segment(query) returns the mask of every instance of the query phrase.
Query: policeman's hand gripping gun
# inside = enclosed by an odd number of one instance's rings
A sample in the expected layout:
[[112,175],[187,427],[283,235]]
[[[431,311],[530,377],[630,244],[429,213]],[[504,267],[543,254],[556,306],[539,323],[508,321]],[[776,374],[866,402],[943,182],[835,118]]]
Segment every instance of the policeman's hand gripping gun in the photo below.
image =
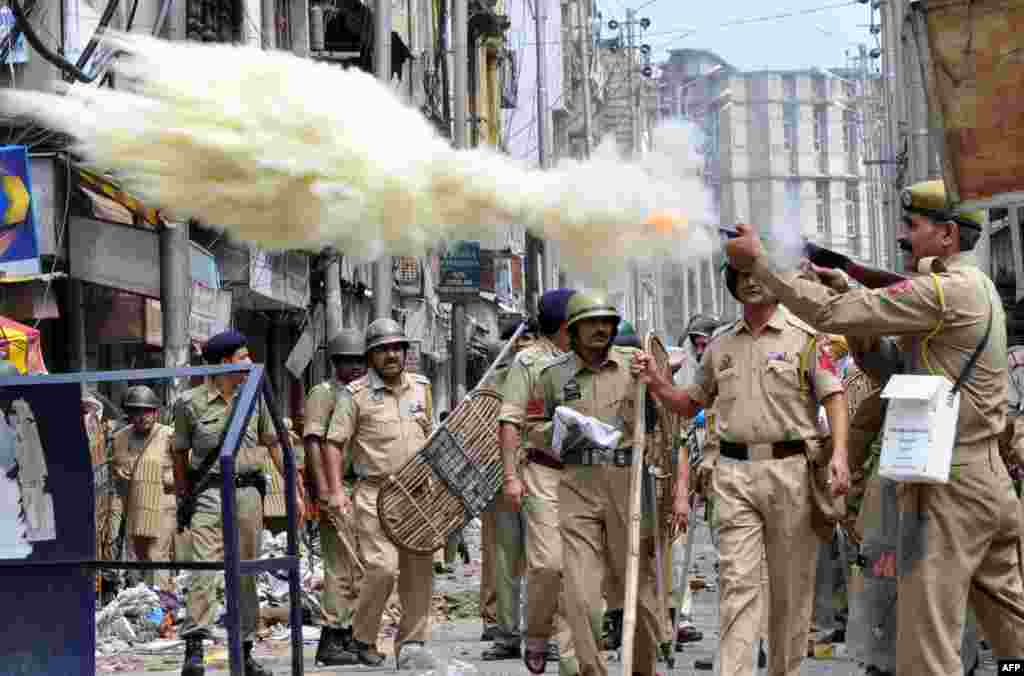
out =
[[[865,287],[874,289],[886,287],[898,282],[903,281],[908,278],[895,272],[864,266],[839,253],[817,245],[804,239],[804,254],[811,262],[819,267],[842,270],[850,277]],[[740,235],[736,230],[719,226],[719,232],[729,238],[735,238]]]

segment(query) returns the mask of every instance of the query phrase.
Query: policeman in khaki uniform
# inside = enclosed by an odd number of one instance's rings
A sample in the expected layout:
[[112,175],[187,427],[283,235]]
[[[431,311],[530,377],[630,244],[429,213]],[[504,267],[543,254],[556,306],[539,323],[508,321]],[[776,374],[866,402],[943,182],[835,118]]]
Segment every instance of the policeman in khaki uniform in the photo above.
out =
[[[834,449],[830,470],[834,494],[845,493],[849,480],[846,452],[847,408],[842,382],[832,362],[829,342],[781,306],[773,294],[750,276],[728,268],[726,282],[731,294],[743,304],[743,318],[720,332],[706,350],[694,385],[679,390],[652,368],[649,355],[638,358],[636,367],[649,382],[652,394],[685,417],[692,417],[700,407],[714,407],[719,456],[711,479],[720,523],[720,673],[724,676],[746,676],[753,671],[753,644],[760,635],[763,559],[766,563],[771,614],[769,668],[772,676],[798,676],[807,649],[819,539],[812,525],[811,464],[820,461],[819,401],[825,406],[833,433]],[[801,364],[801,354],[815,361],[812,369]]]
[[[377,498],[380,487],[388,475],[398,470],[422,448],[432,430],[433,410],[430,383],[425,377],[404,372],[404,364],[409,343],[396,321],[378,318],[367,327],[365,336],[369,374],[345,386],[349,396],[338,398],[328,432],[327,479],[330,490],[328,505],[330,511],[348,514],[354,511],[359,547],[365,570],[354,612],[352,642],[349,649],[367,666],[379,666],[385,657],[375,649],[383,613],[396,582],[403,613],[395,641],[397,665],[402,668],[416,660],[417,665],[433,660],[423,645],[429,636],[433,580],[432,557],[399,550],[385,534],[377,513]],[[357,479],[352,501],[341,489],[341,470],[336,461],[348,445]]]
[[[841,274],[822,270],[833,290],[779,272],[770,264],[752,227],[741,225],[740,236],[725,247],[734,265],[749,271],[798,315],[823,331],[876,340],[872,354],[877,362],[888,358],[890,374],[902,363],[908,373],[933,373],[956,381],[974,352],[982,345],[975,367],[963,385],[950,478],[946,484],[900,484],[897,489],[900,508],[896,673],[926,676],[946,676],[962,672],[958,652],[968,598],[993,652],[999,658],[1024,656],[1024,596],[1020,552],[1022,529],[1021,504],[1014,494],[1008,474],[998,455],[998,439],[1005,426],[1007,391],[1007,350],[1005,317],[998,291],[969,254],[980,235],[985,214],[948,209],[943,182],[929,181],[910,186],[903,194],[905,239],[917,262],[919,274],[883,289],[848,289]],[[883,336],[900,336],[897,343]]]
[[[630,471],[636,415],[635,402],[637,383],[629,368],[637,350],[612,345],[621,318],[617,310],[600,294],[574,293],[567,306],[567,325],[572,351],[542,367],[530,395],[526,410],[545,424],[545,446],[550,448],[555,408],[565,406],[623,431],[617,450],[576,447],[560,455],[564,467],[559,488],[559,516],[564,562],[563,574],[567,601],[566,616],[571,628],[580,675],[605,676],[608,669],[597,642],[602,632],[602,593],[605,575],[614,577],[608,591],[623,589],[628,552]],[[635,650],[631,673],[646,676],[654,675],[658,641],[666,619],[658,616],[653,530],[647,524],[641,541]]]
[[[496,499],[493,505],[481,514],[481,581],[480,598],[481,618],[484,623],[483,641],[495,641],[498,645],[483,652],[483,660],[497,660],[519,657],[519,628],[523,547],[523,534],[518,512],[513,520],[507,519],[499,526],[500,499]],[[498,365],[487,386],[500,391],[515,355],[530,347],[536,339],[537,330],[535,321],[530,320],[502,364]],[[518,327],[518,322],[504,326],[499,339],[488,344],[488,362],[493,363],[500,355],[506,341],[511,339]]]
[[[503,402],[499,416],[504,478],[501,510],[509,514],[521,514],[525,538],[525,553],[527,586],[525,663],[532,673],[543,673],[547,659],[559,654],[561,672],[575,673],[577,669],[573,656],[573,644],[567,614],[563,545],[559,530],[560,497],[559,488],[563,472],[562,465],[550,451],[550,424],[533,393],[542,368],[552,360],[564,354],[570,347],[567,318],[568,304],[575,293],[572,289],[556,289],[543,293],[538,306],[538,325],[540,336],[532,346],[518,354],[506,378],[502,392]],[[520,448],[526,448],[525,459],[520,457]],[[557,645],[548,644],[553,637]]]
[[[174,406],[175,434],[175,483],[180,496],[190,493],[194,478],[187,467],[191,456],[191,469],[198,469],[209,453],[218,454],[223,431],[229,422],[234,400],[247,376],[244,372],[211,376],[205,383],[182,394]],[[263,470],[266,452],[257,449],[260,444],[269,448],[272,459],[283,474],[281,453],[266,404],[260,398],[251,415],[236,457],[235,495],[237,504],[240,556],[242,560],[260,558],[263,521],[263,498],[268,485]],[[218,581],[216,572],[194,572],[186,602],[188,614],[178,634],[187,641],[182,676],[201,676],[204,672],[203,640],[212,638],[211,631],[216,619]],[[209,488],[199,495],[189,534],[190,551],[184,559],[191,561],[215,561],[224,559],[221,496],[222,480],[217,476],[219,465],[215,464],[210,470],[216,478]],[[271,672],[254,660],[252,654],[259,613],[259,602],[255,576],[242,576],[241,581],[240,618],[244,652],[245,676],[270,676]],[[213,337],[204,346],[203,357],[210,365],[235,365],[251,363],[245,335],[230,329]],[[297,479],[300,512],[304,492],[301,482]]]
[[[124,496],[126,531],[138,561],[172,561],[173,538],[176,531],[176,521],[173,468],[173,428],[156,422],[162,402],[149,387],[139,385],[128,388],[122,405],[132,423],[113,436],[113,471],[120,495]],[[147,571],[147,581],[162,589],[166,589],[170,579],[169,571]]]
[[[351,516],[331,509],[327,500],[332,493],[343,491],[350,493],[350,486],[329,486],[323,455],[336,452],[337,448],[324,443],[338,398],[349,396],[346,386],[366,375],[365,343],[363,332],[355,329],[344,329],[329,342],[328,349],[335,377],[310,389],[305,408],[306,420],[303,434],[308,466],[312,472],[317,493],[316,498],[321,513],[320,534],[324,565],[324,588],[322,601],[324,621],[315,662],[328,666],[358,664],[358,657],[349,650],[352,638],[351,622],[357,591],[358,567],[350,557],[358,552]],[[333,463],[342,467],[341,480],[347,481],[347,464],[344,458],[334,458]],[[350,549],[341,541],[345,537]]]

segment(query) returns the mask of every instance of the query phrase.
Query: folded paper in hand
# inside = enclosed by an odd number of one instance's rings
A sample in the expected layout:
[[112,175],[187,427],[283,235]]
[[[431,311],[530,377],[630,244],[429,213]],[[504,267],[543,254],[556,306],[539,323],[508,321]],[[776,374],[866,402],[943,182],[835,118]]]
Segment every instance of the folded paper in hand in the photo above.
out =
[[552,443],[553,449],[560,458],[575,450],[579,451],[595,448],[601,448],[611,450],[617,448],[624,432],[610,425],[566,407],[560,406],[555,408],[553,438]]

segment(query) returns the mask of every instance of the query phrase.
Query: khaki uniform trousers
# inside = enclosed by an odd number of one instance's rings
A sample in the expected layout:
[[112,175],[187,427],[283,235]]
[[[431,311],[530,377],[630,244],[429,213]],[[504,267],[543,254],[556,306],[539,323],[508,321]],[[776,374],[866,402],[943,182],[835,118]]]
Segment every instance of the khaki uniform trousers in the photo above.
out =
[[340,529],[346,534],[357,556],[359,551],[358,540],[355,536],[354,519],[353,515],[345,516],[331,510],[325,500],[318,500],[321,518],[320,523],[320,537],[324,568],[322,607],[324,625],[333,628],[342,628],[351,625],[360,582],[362,576],[357,565],[352,560],[349,551],[342,543],[339,533]]
[[361,480],[356,483],[354,494],[354,512],[360,552],[365,568],[365,573],[356,602],[352,624],[354,636],[357,640],[372,646],[376,645],[385,609],[392,592],[396,585],[403,612],[395,642],[396,648],[406,641],[427,641],[430,637],[430,615],[433,592],[432,556],[413,554],[397,548],[386,535],[380,522],[377,510],[378,485],[371,480]]
[[[199,495],[196,513],[193,517],[187,540],[190,544],[185,560],[195,562],[223,560],[225,555],[221,506],[221,493],[218,480],[217,487],[210,488]],[[199,636],[212,639],[212,630],[217,620],[219,578],[220,573],[195,570],[192,575],[186,600],[188,614],[179,633],[179,637]],[[261,555],[263,512],[262,498],[256,489],[247,487],[235,490],[238,519],[239,541],[239,556],[241,560],[259,559]],[[255,641],[259,612],[259,601],[255,576],[242,575],[240,582],[240,629],[244,641]]]
[[1024,657],[1024,588],[1022,584],[1021,538],[1024,533],[1022,507],[1013,490],[1011,480],[993,440],[959,448],[961,458],[970,459],[954,467],[949,484],[902,484],[897,487],[900,521],[897,611],[896,673],[926,676],[961,675],[962,667],[959,651],[967,606],[971,606],[996,658]]
[[525,488],[522,511],[525,528],[525,557],[527,588],[526,617],[526,638],[530,642],[546,641],[554,638],[559,646],[560,660],[568,672],[575,672],[575,664],[570,664],[575,655],[573,635],[566,617],[568,606],[563,572],[564,554],[563,536],[560,527],[560,486],[564,471],[527,461],[522,467],[522,475]]
[[481,574],[479,603],[481,620],[485,626],[498,624],[496,565],[497,533],[495,508],[492,507],[481,514]]
[[[609,595],[618,594],[625,586],[624,576],[628,557],[629,517],[628,512],[630,468],[615,466],[567,466],[562,475],[559,504],[567,604],[566,617],[571,628],[580,675],[585,676],[607,676],[608,668],[599,646],[603,628],[602,593],[606,575],[616,579],[608,585]],[[644,528],[641,540],[634,656],[632,673],[649,676],[655,673],[659,632],[664,623],[658,613],[653,533]],[[533,593],[532,582],[528,590]]]
[[522,511],[511,511],[504,508],[504,500],[499,496],[493,508],[496,537],[496,543],[494,569],[497,601],[496,605],[497,625],[500,631],[498,642],[507,645],[519,647],[521,636],[520,630],[522,615],[522,582],[525,571],[525,545],[524,536],[525,528]]
[[[769,673],[773,676],[798,676],[806,652],[813,605],[818,537],[812,527],[808,462],[805,456],[798,455],[781,460],[743,461],[720,458],[714,472],[712,483],[720,516],[720,647],[722,676],[749,676],[753,671],[753,645],[765,623],[764,600],[770,613],[769,640],[770,650]],[[768,584],[763,584],[763,571],[766,567]]]

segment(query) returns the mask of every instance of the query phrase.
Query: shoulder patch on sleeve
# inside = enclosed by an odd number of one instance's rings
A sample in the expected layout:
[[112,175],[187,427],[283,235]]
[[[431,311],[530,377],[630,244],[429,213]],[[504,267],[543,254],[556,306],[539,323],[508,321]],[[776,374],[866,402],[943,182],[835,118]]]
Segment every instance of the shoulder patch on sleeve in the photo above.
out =
[[554,358],[545,364],[541,369],[540,373],[544,373],[551,369],[564,365],[569,362],[573,355],[571,352]]
[[349,393],[354,395],[367,388],[369,384],[369,379],[367,375],[348,384],[345,388]]

